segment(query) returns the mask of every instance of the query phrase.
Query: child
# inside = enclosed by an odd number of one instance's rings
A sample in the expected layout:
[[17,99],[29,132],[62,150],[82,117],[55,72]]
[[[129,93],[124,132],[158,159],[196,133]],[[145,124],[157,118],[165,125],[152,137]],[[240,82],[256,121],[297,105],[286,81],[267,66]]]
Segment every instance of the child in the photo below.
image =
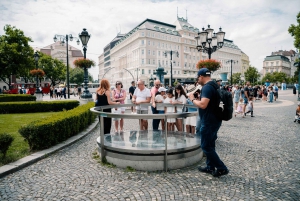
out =
[[251,113],[251,117],[255,117],[253,115],[253,108],[254,110],[253,105],[253,97],[249,97],[249,101],[247,105],[247,109],[248,111],[244,114]]
[[237,114],[241,114],[244,118],[243,112],[243,108],[244,102],[242,98],[240,98],[238,103],[237,110],[235,110],[235,116],[234,114],[235,118]]
[[[171,89],[169,89],[165,92],[167,93],[167,97],[164,101],[164,103],[168,103],[173,104],[171,103],[175,102],[175,97],[174,99],[173,90]],[[168,118],[167,121],[168,130],[170,131],[174,131],[174,126],[176,121],[175,118]],[[173,107],[165,107],[165,114],[171,114],[176,112],[176,111],[175,107],[171,106]]]
[[[191,116],[193,117],[187,117],[186,120],[186,132],[188,133],[195,134],[196,120],[197,117],[195,116]],[[192,108],[188,108],[188,112],[190,113],[193,112],[197,112],[197,109]],[[192,105],[194,105],[192,101],[189,99],[187,99],[187,104]],[[200,90],[197,91],[199,91],[198,94],[200,94]]]
[[[163,88],[165,87],[160,87],[158,90],[157,94],[156,92],[155,101],[157,103],[163,103],[165,98],[166,98],[166,94],[165,96],[167,89]],[[157,104],[156,108],[158,112],[158,114],[164,114],[164,106],[158,106]],[[162,130],[165,130],[165,124],[164,119],[161,119]]]
[[268,91],[269,100],[268,98],[270,104],[271,103],[273,102],[273,87],[269,87],[269,91],[268,89],[269,93]]
[[300,122],[300,102],[299,102],[296,110],[296,114],[294,122],[298,121],[299,124]]

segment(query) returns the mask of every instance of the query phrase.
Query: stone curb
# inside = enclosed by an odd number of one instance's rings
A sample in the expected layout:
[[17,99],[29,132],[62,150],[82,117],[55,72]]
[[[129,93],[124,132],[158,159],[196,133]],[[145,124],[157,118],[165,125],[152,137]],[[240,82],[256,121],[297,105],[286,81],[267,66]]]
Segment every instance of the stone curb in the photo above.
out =
[[78,141],[86,136],[92,131],[95,129],[98,123],[98,116],[93,123],[84,130],[78,134],[74,136],[73,136],[65,141],[50,148],[37,152],[34,153],[30,155],[20,159],[16,161],[0,167],[0,178],[15,172],[36,162],[42,159],[47,157],[52,154]]

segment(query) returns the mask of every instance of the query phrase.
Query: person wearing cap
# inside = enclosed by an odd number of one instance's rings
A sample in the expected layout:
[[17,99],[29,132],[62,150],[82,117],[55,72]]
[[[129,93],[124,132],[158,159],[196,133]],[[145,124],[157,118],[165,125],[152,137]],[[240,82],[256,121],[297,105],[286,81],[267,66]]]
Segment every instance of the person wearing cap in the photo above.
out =
[[217,117],[216,110],[219,106],[220,102],[220,98],[217,90],[219,87],[217,83],[211,80],[211,72],[206,68],[201,68],[197,74],[198,78],[197,79],[198,83],[202,86],[200,97],[200,100],[196,99],[192,93],[189,94],[189,98],[198,109],[199,114],[201,123],[200,130],[201,143],[201,147],[203,151],[206,156],[206,167],[197,167],[200,172],[212,174],[215,178],[229,173],[228,169],[219,157],[215,150],[215,142],[217,138],[217,133],[223,121]]
[[[166,98],[166,93],[167,89],[163,87],[160,87],[158,90],[157,94],[156,92],[155,100],[154,98],[155,103],[163,103],[165,98]],[[156,108],[158,112],[158,114],[164,114],[164,106],[160,106],[156,104]],[[160,119],[160,120],[162,123],[162,130],[165,130],[165,124],[164,119]]]
[[[160,84],[160,80],[156,79],[158,80],[155,80],[154,85],[151,89],[151,102],[152,104],[151,109],[153,114],[158,114],[158,112],[156,108],[155,98],[156,94],[157,93],[159,88],[160,88],[161,82]],[[153,119],[152,124],[153,131],[154,130],[158,130],[159,125],[160,121],[160,119]]]
[[219,80],[216,80],[217,85],[218,83],[219,88],[223,87],[222,86],[222,79],[217,79]]

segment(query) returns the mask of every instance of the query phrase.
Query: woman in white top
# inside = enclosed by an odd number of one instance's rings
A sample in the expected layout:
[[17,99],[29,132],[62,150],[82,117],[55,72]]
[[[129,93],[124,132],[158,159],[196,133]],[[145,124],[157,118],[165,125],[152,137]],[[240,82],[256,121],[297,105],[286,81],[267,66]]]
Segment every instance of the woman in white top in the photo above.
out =
[[[186,104],[187,102],[187,97],[185,92],[183,88],[179,83],[175,88],[175,100],[174,104]],[[176,120],[176,124],[175,124],[176,126],[178,131],[183,131],[182,125],[183,123],[183,119],[181,118],[177,118]],[[183,106],[182,108],[181,106],[181,108],[177,106],[177,113],[182,113]]]
[[[164,101],[164,103],[171,103],[171,105],[174,101],[175,103],[175,97],[174,99],[173,90],[171,89],[169,89],[165,92],[167,93],[167,97]],[[175,118],[168,118],[167,121],[168,131],[174,131],[174,123],[176,122]],[[167,114],[171,114],[176,112],[176,108],[174,107],[165,107],[165,113]]]

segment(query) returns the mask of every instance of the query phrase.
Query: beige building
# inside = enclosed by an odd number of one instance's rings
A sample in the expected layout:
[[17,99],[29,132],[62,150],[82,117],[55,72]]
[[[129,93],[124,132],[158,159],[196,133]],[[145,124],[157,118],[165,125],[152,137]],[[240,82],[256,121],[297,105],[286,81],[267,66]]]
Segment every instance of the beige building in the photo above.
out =
[[272,55],[266,57],[263,62],[263,76],[265,76],[267,74],[265,73],[281,72],[285,73],[288,76],[292,75],[291,74],[291,64],[290,60],[286,57],[281,55]]
[[[61,61],[66,65],[67,65],[67,53],[66,46],[62,46],[60,42],[61,41],[58,41],[54,43],[45,47],[41,48],[39,51],[52,57],[53,58],[55,58]],[[78,59],[79,58],[83,58],[83,54],[82,54],[81,50],[78,49],[70,45],[70,42],[68,45],[68,46],[69,67],[74,68],[75,68],[74,63],[73,65],[74,60]]]
[[243,76],[244,74],[248,69],[250,65],[250,63],[248,55],[246,55],[243,51],[241,57],[241,62],[242,66],[241,67],[241,72]]
[[[176,80],[181,83],[191,83],[195,81],[197,70],[196,65],[199,60],[207,59],[209,55],[197,51],[195,37],[200,29],[190,25],[186,19],[178,17],[174,24],[169,24],[149,19],[145,20],[126,34],[119,34],[104,48],[104,52],[98,57],[99,61],[99,81],[103,78],[109,79],[112,85],[118,80],[123,82],[124,88],[129,88],[131,80],[143,79],[149,86],[150,76],[157,77],[153,74],[159,65],[163,67],[167,73],[164,78],[164,85],[170,85],[171,69],[171,65],[170,51],[173,51],[172,58],[172,74],[173,82]],[[230,63],[226,62],[231,59],[237,60],[239,62],[233,65],[233,72],[241,72],[241,51],[231,40],[225,40],[223,48],[212,54],[212,58],[219,60],[222,64],[222,68],[213,75],[218,78],[220,72],[230,72]],[[163,53],[168,52],[167,57]]]

